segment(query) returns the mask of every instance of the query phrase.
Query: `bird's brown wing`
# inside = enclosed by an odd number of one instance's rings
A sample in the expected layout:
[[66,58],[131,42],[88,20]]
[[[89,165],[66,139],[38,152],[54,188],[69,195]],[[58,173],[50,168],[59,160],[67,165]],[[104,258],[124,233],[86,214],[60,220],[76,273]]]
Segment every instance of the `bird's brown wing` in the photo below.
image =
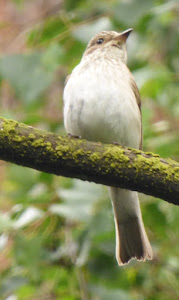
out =
[[[140,112],[141,114],[141,99],[139,91],[135,81],[131,73],[130,72],[131,86],[135,96],[136,101],[138,105]],[[141,140],[139,148],[142,149],[143,138],[142,133],[142,125],[141,128]],[[141,117],[141,123],[142,121],[142,115]]]
[[69,79],[71,75],[70,73],[66,78],[65,80],[64,87],[67,83],[67,82]]

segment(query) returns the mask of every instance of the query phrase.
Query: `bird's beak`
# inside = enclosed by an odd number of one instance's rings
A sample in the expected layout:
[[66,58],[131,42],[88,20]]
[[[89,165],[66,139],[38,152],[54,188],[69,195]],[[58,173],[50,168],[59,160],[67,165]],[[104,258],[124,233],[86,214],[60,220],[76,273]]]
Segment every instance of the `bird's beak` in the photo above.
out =
[[120,33],[119,34],[116,38],[115,36],[115,40],[121,42],[119,41],[126,42],[127,39],[129,35],[133,30],[134,29],[130,28]]

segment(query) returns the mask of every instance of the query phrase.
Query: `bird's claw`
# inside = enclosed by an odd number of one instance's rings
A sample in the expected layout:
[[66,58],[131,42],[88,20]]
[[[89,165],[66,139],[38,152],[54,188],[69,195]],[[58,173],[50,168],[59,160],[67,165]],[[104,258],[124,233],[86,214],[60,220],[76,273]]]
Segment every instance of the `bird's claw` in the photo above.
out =
[[121,146],[121,144],[117,142],[113,141],[112,144]]
[[72,138],[81,139],[81,136],[74,135],[70,133],[68,133],[68,137],[71,139]]

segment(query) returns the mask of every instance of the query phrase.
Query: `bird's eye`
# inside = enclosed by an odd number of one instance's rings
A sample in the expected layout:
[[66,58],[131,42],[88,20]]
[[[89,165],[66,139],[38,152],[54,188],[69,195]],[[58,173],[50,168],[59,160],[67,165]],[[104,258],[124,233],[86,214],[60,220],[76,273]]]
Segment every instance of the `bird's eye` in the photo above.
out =
[[96,43],[98,44],[102,44],[104,40],[103,38],[99,38]]

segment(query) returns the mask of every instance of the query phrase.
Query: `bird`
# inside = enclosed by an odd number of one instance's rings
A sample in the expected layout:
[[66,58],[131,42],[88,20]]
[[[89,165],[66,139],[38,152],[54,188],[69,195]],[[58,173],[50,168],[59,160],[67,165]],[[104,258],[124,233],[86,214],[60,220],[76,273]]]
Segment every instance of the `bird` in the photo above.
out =
[[[133,29],[131,28],[121,32],[111,31],[103,31],[95,35],[89,42],[78,65],[73,69],[71,74],[67,78],[64,89],[63,97],[64,107],[63,111],[64,119],[64,126],[67,132],[73,136],[79,136],[89,141],[99,142],[109,144],[115,142],[121,145],[137,149],[142,149],[142,129],[141,106],[141,100],[139,91],[133,76],[127,66],[127,58],[126,41]],[[108,187],[109,194],[112,204],[114,215],[116,243],[116,258],[119,266],[126,265],[132,259],[136,259],[140,261],[151,260],[153,256],[152,248],[148,239],[144,226],[137,192],[125,189],[113,187]]]

